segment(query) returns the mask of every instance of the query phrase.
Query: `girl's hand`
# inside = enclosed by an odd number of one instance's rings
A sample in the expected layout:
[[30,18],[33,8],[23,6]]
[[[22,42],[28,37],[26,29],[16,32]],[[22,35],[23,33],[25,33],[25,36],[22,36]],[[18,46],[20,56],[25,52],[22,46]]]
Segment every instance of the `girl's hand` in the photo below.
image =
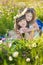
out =
[[26,28],[22,28],[20,32],[26,33],[27,31],[28,33],[28,29]]
[[20,31],[18,30],[16,30],[17,34],[20,34]]
[[31,29],[27,28],[22,28],[21,31],[25,33],[33,31]]
[[25,27],[24,32],[31,32],[32,30],[33,29],[26,28]]

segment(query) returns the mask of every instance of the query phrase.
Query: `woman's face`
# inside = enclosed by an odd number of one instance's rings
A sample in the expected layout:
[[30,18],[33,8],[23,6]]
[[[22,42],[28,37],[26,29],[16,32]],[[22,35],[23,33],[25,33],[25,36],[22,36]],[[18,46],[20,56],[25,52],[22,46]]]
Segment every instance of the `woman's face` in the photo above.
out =
[[27,24],[25,19],[22,20],[17,24],[20,25],[21,27],[25,27]]
[[26,14],[26,19],[28,22],[31,21],[33,16],[31,12],[27,13]]

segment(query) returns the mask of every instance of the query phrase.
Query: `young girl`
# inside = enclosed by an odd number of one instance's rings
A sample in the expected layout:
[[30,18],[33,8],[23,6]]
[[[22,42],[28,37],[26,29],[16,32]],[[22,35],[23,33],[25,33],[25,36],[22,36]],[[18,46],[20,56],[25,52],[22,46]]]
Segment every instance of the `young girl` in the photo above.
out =
[[25,36],[25,29],[28,29],[26,27],[27,23],[25,19],[25,15],[22,16],[16,19],[16,30],[19,34],[21,37],[22,38],[26,37]]
[[[39,28],[36,22],[35,11],[33,8],[28,8],[26,12],[25,13],[25,17],[27,22],[27,26],[26,26],[29,30],[28,31],[29,36],[30,34],[29,38],[31,39],[36,38],[39,36]],[[30,31],[30,32],[29,33],[29,31]],[[26,34],[26,36],[27,36],[27,35]]]

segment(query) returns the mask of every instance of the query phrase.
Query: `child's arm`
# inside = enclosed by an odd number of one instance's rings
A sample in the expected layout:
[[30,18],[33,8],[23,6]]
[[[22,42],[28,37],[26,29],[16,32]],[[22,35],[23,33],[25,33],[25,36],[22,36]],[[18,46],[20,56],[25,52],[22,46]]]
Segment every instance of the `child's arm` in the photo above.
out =
[[36,31],[36,30],[39,31],[39,28],[36,22],[33,24],[34,28],[33,30]]
[[34,22],[33,26],[34,28],[32,30],[30,29],[31,30],[30,35],[30,39],[33,39],[34,35],[35,30],[36,31],[39,31],[39,28],[36,22],[35,24]]
[[29,38],[31,40],[32,40],[34,36],[35,35],[31,32],[30,31]]
[[25,32],[28,32],[37,31],[35,30],[39,31],[39,28],[36,22],[35,24],[34,22],[33,27],[34,28],[25,28]]

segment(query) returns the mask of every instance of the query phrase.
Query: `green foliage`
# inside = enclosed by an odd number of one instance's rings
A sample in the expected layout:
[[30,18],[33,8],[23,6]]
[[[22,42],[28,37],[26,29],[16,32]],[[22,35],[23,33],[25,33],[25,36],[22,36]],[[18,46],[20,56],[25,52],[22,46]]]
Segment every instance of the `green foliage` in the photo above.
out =
[[35,8],[37,16],[43,23],[43,9],[39,8],[41,7],[37,7]]
[[2,35],[6,33],[8,29],[11,30],[14,28],[14,21],[13,23],[14,19],[13,17],[17,14],[18,9],[17,11],[17,8],[12,7],[8,6],[2,6],[2,9],[0,11],[0,35]]
[[[5,43],[0,44],[0,65],[42,65],[43,63],[43,33],[42,36],[40,38],[32,40],[33,41],[21,39],[22,40],[14,40],[13,43],[9,43],[3,44]],[[11,45],[10,46],[10,44],[11,44]]]
[[2,35],[6,33],[6,28],[2,21],[0,19],[0,35]]

